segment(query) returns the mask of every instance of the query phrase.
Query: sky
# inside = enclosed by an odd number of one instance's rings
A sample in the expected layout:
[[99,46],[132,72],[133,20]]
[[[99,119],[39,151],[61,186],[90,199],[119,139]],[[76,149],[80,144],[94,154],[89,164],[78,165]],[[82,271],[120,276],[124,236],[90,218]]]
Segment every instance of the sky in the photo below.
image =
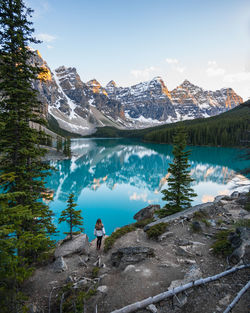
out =
[[43,43],[32,47],[39,50],[52,70],[62,65],[69,67],[75,67],[83,82],[95,78],[104,86],[111,80],[115,81],[118,86],[130,86],[142,81],[150,80],[156,76],[161,76],[170,90],[181,84],[185,79],[205,89],[216,90],[225,87],[231,87],[245,100],[250,99],[250,0],[177,0],[43,0],[26,0],[26,4],[34,10],[32,21],[34,25],[36,38],[41,39]]

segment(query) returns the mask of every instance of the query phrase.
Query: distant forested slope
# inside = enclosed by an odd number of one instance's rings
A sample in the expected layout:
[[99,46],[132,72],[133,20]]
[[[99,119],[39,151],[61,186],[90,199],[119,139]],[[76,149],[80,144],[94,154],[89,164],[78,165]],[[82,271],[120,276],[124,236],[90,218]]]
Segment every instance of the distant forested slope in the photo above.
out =
[[[198,119],[190,121],[185,121],[178,124],[179,125],[184,125],[188,133],[188,143],[195,145],[241,146],[246,144],[250,136],[250,100],[231,110],[220,115],[205,119]],[[172,138],[177,125],[175,124],[166,125],[164,128],[152,130],[146,133],[143,137],[144,140],[153,142],[164,143],[172,143]]]
[[184,121],[172,124],[163,125],[156,127],[138,130],[120,130],[110,127],[99,128],[93,137],[118,137],[139,138],[147,141],[159,143],[172,143],[173,135],[177,126],[184,126],[188,133],[188,144],[195,145],[236,146],[245,146],[250,139],[250,99],[237,107],[229,111],[213,117]]

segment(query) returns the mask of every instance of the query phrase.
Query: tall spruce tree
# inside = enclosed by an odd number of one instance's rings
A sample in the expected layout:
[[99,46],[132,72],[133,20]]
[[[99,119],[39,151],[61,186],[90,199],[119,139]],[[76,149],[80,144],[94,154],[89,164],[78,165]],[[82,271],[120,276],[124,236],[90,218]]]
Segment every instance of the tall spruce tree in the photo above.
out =
[[73,233],[74,235],[73,228],[76,227],[77,227],[81,230],[79,231],[83,231],[83,228],[79,226],[83,225],[83,219],[81,216],[81,210],[77,210],[74,208],[78,205],[75,203],[74,202],[74,195],[75,194],[71,193],[67,201],[68,204],[66,209],[61,212],[61,215],[59,219],[59,223],[63,222],[67,222],[69,226],[70,230],[69,232],[70,238],[71,240],[73,237]]
[[37,94],[32,85],[32,81],[37,79],[40,69],[29,62],[32,52],[27,46],[31,43],[38,43],[32,36],[34,30],[30,21],[32,10],[26,7],[23,0],[0,0],[0,127],[0,227],[0,298],[1,312],[21,312],[22,300],[20,296],[20,285],[28,276],[31,272],[31,266],[41,255],[51,247],[53,243],[48,236],[55,231],[51,218],[52,213],[47,206],[40,199],[46,197],[46,191],[44,180],[48,173],[49,166],[41,162],[41,158],[46,151],[39,147],[39,131],[30,127],[32,122],[43,123],[41,116],[41,105],[37,99]]
[[169,170],[170,176],[168,179],[168,189],[161,190],[164,196],[163,200],[167,201],[167,203],[164,207],[166,210],[165,215],[170,215],[189,207],[191,202],[191,198],[196,196],[196,195],[190,185],[193,180],[190,176],[188,168],[189,168],[188,159],[191,151],[185,151],[187,135],[183,128],[179,128],[176,133],[173,139],[174,144],[173,151],[174,158],[173,163],[169,165]]

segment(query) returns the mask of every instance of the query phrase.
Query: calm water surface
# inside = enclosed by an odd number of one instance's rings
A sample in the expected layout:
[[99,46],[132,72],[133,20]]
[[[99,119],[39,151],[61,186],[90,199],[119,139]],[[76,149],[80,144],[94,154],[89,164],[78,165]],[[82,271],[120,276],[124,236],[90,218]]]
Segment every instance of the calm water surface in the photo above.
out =
[[[58,170],[48,177],[47,185],[54,193],[54,200],[48,204],[54,213],[54,222],[60,233],[54,238],[58,240],[64,237],[63,232],[68,230],[66,224],[58,224],[58,219],[62,210],[66,208],[66,203],[68,196],[72,191],[75,195],[76,208],[83,211],[85,233],[93,240],[93,229],[97,218],[101,218],[109,235],[115,228],[134,222],[133,217],[136,212],[150,204],[158,204],[163,205],[161,190],[167,188],[168,168],[173,159],[172,152],[172,146],[168,145],[148,144],[137,141],[118,139],[73,139],[72,144],[72,151],[74,156],[69,160],[59,161],[50,163]],[[192,152],[190,159],[190,167],[192,178],[194,178],[193,187],[198,196],[194,200],[192,205],[213,200],[215,196],[223,194],[231,194],[236,187],[245,189],[250,182],[245,176],[236,173],[240,170],[247,167],[248,163],[239,157],[242,153],[240,149],[207,147],[188,147]]]

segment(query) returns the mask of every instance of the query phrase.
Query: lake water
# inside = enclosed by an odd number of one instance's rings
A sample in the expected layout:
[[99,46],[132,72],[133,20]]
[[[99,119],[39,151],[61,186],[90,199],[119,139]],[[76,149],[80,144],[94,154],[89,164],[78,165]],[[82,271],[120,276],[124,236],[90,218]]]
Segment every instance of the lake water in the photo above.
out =
[[[163,205],[161,190],[167,187],[167,175],[169,163],[173,161],[172,146],[155,144],[143,143],[139,141],[119,139],[73,139],[72,144],[72,151],[74,156],[69,160],[50,162],[58,170],[47,178],[47,187],[54,191],[54,199],[48,204],[54,213],[54,222],[60,233],[54,238],[58,240],[64,237],[63,231],[68,231],[66,224],[58,224],[58,219],[62,210],[66,208],[66,201],[72,191],[75,195],[76,209],[81,209],[84,220],[85,233],[92,239],[94,226],[97,218],[101,218],[108,235],[116,228],[134,222],[133,217],[136,212],[150,204],[158,204]],[[236,187],[244,190],[250,181],[242,175],[238,174],[239,170],[246,168],[249,162],[239,157],[242,153],[240,149],[207,147],[191,147],[190,166],[191,175],[194,180],[193,187],[197,195],[191,205],[212,201],[215,196],[223,194],[231,194]]]

